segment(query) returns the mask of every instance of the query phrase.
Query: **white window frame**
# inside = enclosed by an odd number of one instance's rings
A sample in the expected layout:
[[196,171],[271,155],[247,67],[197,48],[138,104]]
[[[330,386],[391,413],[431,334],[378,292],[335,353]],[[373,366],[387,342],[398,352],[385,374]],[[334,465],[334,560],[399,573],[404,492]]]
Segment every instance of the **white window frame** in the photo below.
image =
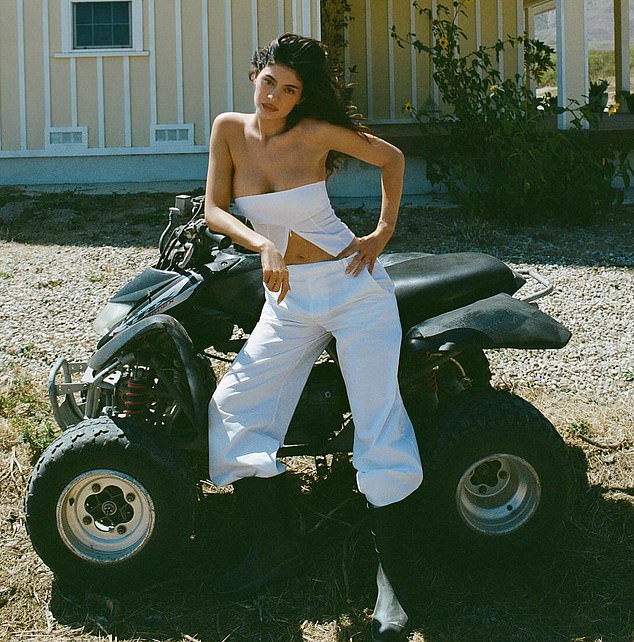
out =
[[110,2],[114,0],[61,0],[61,20],[62,54],[73,54],[78,56],[87,55],[93,56],[98,55],[116,55],[125,56],[131,53],[143,53],[143,0],[131,0],[131,28],[132,42],[130,47],[104,48],[87,48],[75,49],[73,41],[73,4],[79,4],[83,2]]
[[[194,123],[171,123],[167,124],[163,124],[154,124],[150,125],[150,145],[160,147],[189,147],[194,145]],[[172,130],[187,131],[187,138],[178,140],[162,140],[157,136],[157,132],[168,132]]]
[[[88,149],[88,127],[48,127],[45,131],[45,148],[57,151],[64,151],[75,152]],[[76,139],[79,134],[80,141],[70,142],[52,142],[52,140],[57,134],[62,136],[65,134],[70,134]]]

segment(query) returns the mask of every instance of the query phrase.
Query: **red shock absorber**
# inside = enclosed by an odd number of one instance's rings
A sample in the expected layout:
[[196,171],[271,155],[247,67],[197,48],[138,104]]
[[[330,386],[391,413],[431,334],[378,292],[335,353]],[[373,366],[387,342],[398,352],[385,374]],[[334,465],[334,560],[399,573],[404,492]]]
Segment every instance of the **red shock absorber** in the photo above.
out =
[[126,388],[124,392],[124,411],[126,415],[138,417],[146,415],[148,410],[149,390],[148,376],[142,371],[136,369],[132,375],[128,379]]

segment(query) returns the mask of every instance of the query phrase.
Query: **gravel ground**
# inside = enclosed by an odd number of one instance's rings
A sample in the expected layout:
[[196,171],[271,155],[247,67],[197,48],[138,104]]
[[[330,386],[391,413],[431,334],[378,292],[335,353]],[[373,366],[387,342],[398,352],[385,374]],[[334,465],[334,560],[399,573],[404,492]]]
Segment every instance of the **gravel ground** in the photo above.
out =
[[[555,284],[555,292],[540,302],[540,307],[566,325],[574,335],[567,348],[559,351],[494,351],[489,354],[498,381],[511,386],[518,384],[581,394],[605,402],[634,400],[634,240],[631,230],[632,211],[626,210],[623,218],[602,223],[592,228],[558,230],[546,228],[504,231],[482,222],[466,221],[454,210],[407,208],[402,212],[400,228],[388,250],[454,251],[473,250],[493,253],[514,267],[535,268]],[[6,378],[18,369],[26,369],[34,380],[45,381],[49,366],[61,354],[73,359],[88,357],[98,338],[90,326],[97,312],[113,292],[156,258],[156,250],[151,247],[160,227],[149,227],[142,238],[126,237],[125,241],[100,246],[75,240],[64,243],[17,240],[0,240],[0,315],[3,331],[0,336],[0,377]],[[343,210],[340,214],[361,234],[375,218],[363,208]],[[48,219],[74,224],[73,213],[48,210]]]
[[[451,208],[416,206],[403,209],[399,230],[388,251],[483,251],[499,257],[515,267],[534,267],[554,282],[556,291],[539,305],[570,328],[574,338],[560,351],[502,351],[489,353],[497,383],[512,388],[538,406],[560,430],[581,470],[587,469],[587,483],[563,543],[554,550],[553,563],[537,565],[526,575],[512,559],[506,576],[449,572],[443,561],[431,557],[425,611],[413,640],[478,640],[540,642],[547,640],[632,642],[632,516],[634,477],[634,233],[634,205],[586,229],[564,229],[553,226],[511,230],[467,218]],[[92,593],[84,598],[67,597],[29,545],[20,508],[30,464],[28,447],[21,441],[13,406],[7,403],[0,418],[0,640],[51,642],[154,639],[197,640],[309,639],[322,641],[356,639],[367,630],[374,568],[367,565],[370,542],[362,539],[348,491],[352,481],[317,487],[302,498],[302,514],[325,522],[309,544],[315,573],[252,603],[214,602],[201,587],[200,578],[207,571],[217,514],[206,512],[201,535],[192,544],[191,559],[170,582],[130,594],[120,601]],[[18,400],[16,415],[34,427],[48,409],[43,390],[50,364],[60,355],[85,359],[93,350],[98,337],[91,328],[93,318],[111,294],[156,258],[156,244],[171,195],[103,199],[64,194],[39,198],[0,192],[0,405],[11,396]],[[372,208],[346,204],[340,213],[360,235],[373,225]],[[27,374],[33,381],[32,395],[2,395],[9,380]],[[341,509],[330,525],[324,516]]]

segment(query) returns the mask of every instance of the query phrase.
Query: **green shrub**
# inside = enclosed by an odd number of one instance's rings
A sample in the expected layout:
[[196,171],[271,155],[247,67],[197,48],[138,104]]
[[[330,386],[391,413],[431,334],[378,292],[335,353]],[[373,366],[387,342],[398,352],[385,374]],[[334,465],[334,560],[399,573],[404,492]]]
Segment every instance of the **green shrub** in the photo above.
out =
[[[454,0],[452,9],[442,4],[437,5],[436,13],[414,1],[418,13],[428,15],[434,40],[428,45],[411,33],[401,38],[392,27],[392,34],[400,46],[408,45],[431,58],[434,70],[433,76],[445,107],[442,111],[432,104],[416,110],[408,103],[405,107],[417,121],[424,135],[421,152],[427,163],[427,176],[432,183],[441,185],[462,202],[472,214],[526,223],[553,220],[570,223],[584,223],[623,198],[623,190],[613,186],[613,178],[619,177],[629,186],[627,149],[597,147],[584,127],[585,121],[596,127],[602,115],[594,112],[589,104],[571,103],[561,107],[548,95],[539,98],[530,88],[530,80],[539,81],[544,74],[553,68],[553,48],[523,35],[499,40],[491,47],[469,48],[466,35],[456,20],[459,15],[466,16],[465,8],[472,0]],[[504,79],[498,70],[500,53],[523,46],[525,68],[513,77]],[[573,129],[566,131],[556,129],[556,115],[568,114]]]
[[5,417],[13,429],[20,434],[23,440],[29,447],[32,461],[36,460],[42,452],[59,434],[59,430],[52,421],[47,397],[41,389],[35,386],[32,380],[24,376],[18,376],[10,384],[7,389],[0,391],[0,416]]

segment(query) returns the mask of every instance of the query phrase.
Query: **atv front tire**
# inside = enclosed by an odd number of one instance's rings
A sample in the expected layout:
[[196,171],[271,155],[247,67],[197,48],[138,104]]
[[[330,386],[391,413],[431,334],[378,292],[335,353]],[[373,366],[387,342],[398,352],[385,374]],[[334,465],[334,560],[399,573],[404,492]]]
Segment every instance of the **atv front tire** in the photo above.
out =
[[27,529],[36,552],[61,580],[77,585],[124,590],[161,572],[192,532],[196,491],[189,462],[180,452],[160,443],[140,426],[129,422],[115,423],[109,416],[84,420],[65,432],[44,451],[36,465],[29,481],[25,503]]

